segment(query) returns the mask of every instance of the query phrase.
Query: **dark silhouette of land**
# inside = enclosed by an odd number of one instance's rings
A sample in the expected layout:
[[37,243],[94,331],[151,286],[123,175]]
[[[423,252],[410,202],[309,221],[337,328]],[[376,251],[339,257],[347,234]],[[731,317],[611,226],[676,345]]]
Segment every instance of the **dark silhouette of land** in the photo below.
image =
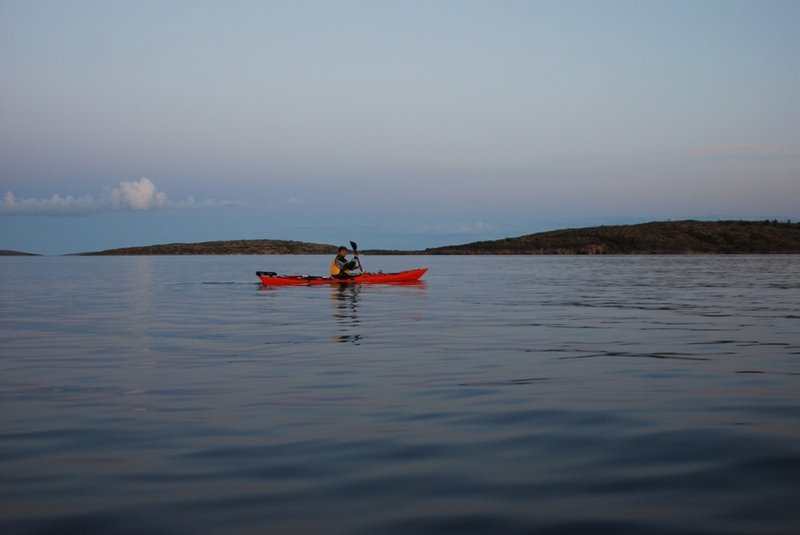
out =
[[425,254],[602,254],[800,254],[800,224],[786,223],[775,221],[689,221],[657,222],[633,225],[603,226],[587,228],[559,230],[491,241],[482,241],[459,245],[425,249]]
[[35,254],[17,251],[7,250],[0,250],[0,256],[39,256]]
[[265,255],[304,254],[336,254],[337,247],[332,245],[280,240],[236,240],[232,241],[217,241],[194,243],[179,243],[114,249],[87,253],[81,253],[81,255]]
[[[772,221],[701,221],[687,220],[558,230],[509,238],[417,250],[397,250],[367,249],[362,252],[370,254],[409,254],[454,255],[512,254],[523,255],[552,254],[800,254],[800,223]],[[81,254],[86,255],[260,255],[283,254],[336,254],[336,245],[280,240],[237,240],[194,243],[179,243],[115,249]]]

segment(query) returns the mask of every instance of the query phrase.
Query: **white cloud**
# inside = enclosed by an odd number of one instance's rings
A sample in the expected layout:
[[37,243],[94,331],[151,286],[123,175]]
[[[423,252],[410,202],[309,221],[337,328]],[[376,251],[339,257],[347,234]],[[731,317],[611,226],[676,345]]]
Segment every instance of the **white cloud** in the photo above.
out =
[[[199,203],[191,196],[181,201],[170,201],[164,192],[160,192],[153,182],[147,178],[142,178],[136,181],[121,181],[119,186],[97,196],[89,195],[75,197],[71,195],[63,196],[56,194],[48,198],[18,198],[9,190],[0,200],[0,215],[83,215],[99,212],[117,210],[130,210],[143,211],[159,209],[185,209],[217,206],[222,204],[209,199]],[[227,205],[234,205],[237,203],[221,203]]]
[[167,196],[163,192],[159,192],[153,182],[147,178],[142,178],[137,181],[120,182],[119,187],[112,190],[110,194],[111,203],[116,208],[130,208],[136,210],[147,210],[151,208],[163,208],[167,202]]
[[85,214],[100,210],[101,203],[91,195],[76,197],[69,195],[63,197],[57,194],[45,199],[27,198],[17,199],[13,193],[8,190],[0,203],[0,214],[18,214],[41,215],[53,214],[57,215],[64,214]]

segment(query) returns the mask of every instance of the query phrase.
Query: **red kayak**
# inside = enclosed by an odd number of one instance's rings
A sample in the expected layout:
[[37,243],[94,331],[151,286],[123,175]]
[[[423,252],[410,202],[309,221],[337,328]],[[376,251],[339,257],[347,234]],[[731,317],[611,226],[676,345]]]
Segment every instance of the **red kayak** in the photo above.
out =
[[392,273],[363,273],[344,279],[330,277],[295,275],[279,275],[273,272],[266,272],[258,271],[256,274],[264,285],[274,286],[295,285],[313,285],[334,284],[367,283],[372,284],[379,283],[406,283],[418,281],[424,275],[428,268],[422,268]]

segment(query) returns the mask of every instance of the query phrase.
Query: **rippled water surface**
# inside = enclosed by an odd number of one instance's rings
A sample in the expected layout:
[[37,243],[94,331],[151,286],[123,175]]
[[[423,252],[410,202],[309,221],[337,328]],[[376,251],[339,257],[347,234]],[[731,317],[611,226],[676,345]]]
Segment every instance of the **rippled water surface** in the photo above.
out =
[[320,256],[224,257],[0,258],[0,530],[4,533],[645,533],[668,534],[798,533],[800,486],[800,256],[583,257],[363,257],[365,267],[389,271],[429,265],[421,285],[263,288],[254,271],[324,273],[329,259]]

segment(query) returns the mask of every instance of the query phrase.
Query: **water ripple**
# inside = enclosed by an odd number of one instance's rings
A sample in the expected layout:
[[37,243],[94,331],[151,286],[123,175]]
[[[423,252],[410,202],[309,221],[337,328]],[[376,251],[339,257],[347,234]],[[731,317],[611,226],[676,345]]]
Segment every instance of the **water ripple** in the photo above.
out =
[[267,289],[251,280],[253,271],[316,272],[322,257],[264,257],[0,259],[0,408],[3,418],[0,441],[0,533],[214,534],[299,533],[741,534],[794,535],[800,520],[795,501],[800,492],[800,285],[800,266],[795,257],[502,257],[378,257],[370,261],[388,271],[429,264],[425,284],[411,287],[375,287]]

